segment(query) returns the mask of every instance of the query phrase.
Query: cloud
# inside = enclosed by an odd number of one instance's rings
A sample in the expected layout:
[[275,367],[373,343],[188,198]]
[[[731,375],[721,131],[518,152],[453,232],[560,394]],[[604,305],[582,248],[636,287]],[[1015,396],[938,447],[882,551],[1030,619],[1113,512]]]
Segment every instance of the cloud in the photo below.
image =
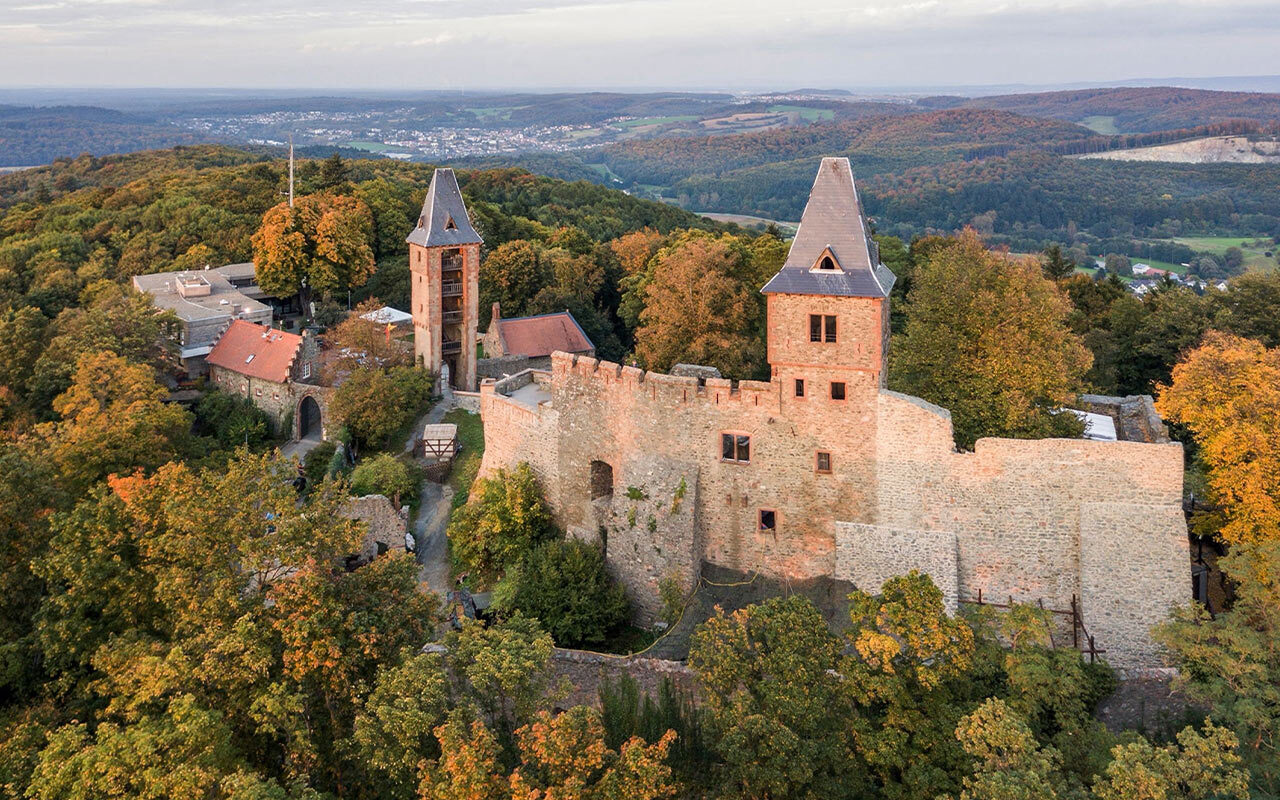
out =
[[845,86],[1121,79],[1141,75],[1186,74],[1192,65],[1221,74],[1280,74],[1280,50],[1273,46],[1280,22],[1271,0],[907,0],[541,0],[223,0],[0,0],[0,81],[13,84],[83,84],[88,76],[103,84],[260,86],[266,74],[274,86],[424,88],[423,81],[450,87],[608,86],[745,87],[804,85]]

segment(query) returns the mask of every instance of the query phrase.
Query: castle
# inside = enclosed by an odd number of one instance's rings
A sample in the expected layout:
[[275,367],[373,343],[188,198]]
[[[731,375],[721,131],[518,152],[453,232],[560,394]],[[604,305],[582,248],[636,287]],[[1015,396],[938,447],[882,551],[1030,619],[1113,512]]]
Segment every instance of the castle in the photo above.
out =
[[[950,609],[981,596],[1067,609],[1077,599],[1089,632],[1114,666],[1137,669],[1159,664],[1149,628],[1190,597],[1187,532],[1182,509],[1182,446],[1168,441],[1146,398],[1148,441],[981,439],[972,452],[957,452],[947,410],[885,388],[891,272],[881,264],[860,207],[848,159],[823,159],[787,261],[766,285],[769,382],[659,374],[578,355],[554,353],[550,371],[529,370],[479,387],[486,445],[481,473],[527,461],[540,479],[557,520],[572,535],[603,543],[609,568],[625,587],[643,618],[657,614],[659,581],[672,578],[689,588],[705,563],[782,578],[833,576],[873,592],[889,577],[917,569],[933,577]],[[413,256],[415,324],[419,313],[419,256]]]

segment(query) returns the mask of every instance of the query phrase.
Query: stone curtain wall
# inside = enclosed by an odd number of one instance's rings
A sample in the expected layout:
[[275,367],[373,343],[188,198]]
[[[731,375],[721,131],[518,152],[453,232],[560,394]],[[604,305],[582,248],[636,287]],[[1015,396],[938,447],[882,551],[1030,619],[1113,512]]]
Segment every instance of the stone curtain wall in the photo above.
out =
[[918,399],[886,391],[880,397],[879,443],[877,449],[878,521],[883,526],[956,537],[958,585],[961,599],[974,599],[980,589],[985,596],[1069,609],[1072,594],[1082,599],[1085,624],[1115,666],[1126,667],[1154,666],[1158,659],[1147,629],[1167,615],[1169,608],[1189,599],[1189,554],[1182,508],[1182,445],[1057,439],[1035,440],[982,439],[969,454],[952,449],[949,414]]
[[888,528],[881,526],[836,522],[836,555],[835,578],[849,581],[864,591],[877,593],[887,579],[915,570],[930,577],[941,591],[948,612],[954,614],[958,608],[959,592],[957,537],[952,533],[941,531],[920,531]]
[[[1083,599],[1086,624],[1117,667],[1150,666],[1155,656],[1146,628],[1163,618],[1169,606],[1189,598],[1186,528],[1181,516],[1182,454],[1181,445],[1073,440],[979,440],[974,453],[955,453],[948,412],[921,400],[882,390],[873,372],[849,372],[846,401],[833,401],[823,392],[795,399],[788,375],[771,383],[709,379],[663,375],[560,352],[552,356],[551,401],[535,411],[482,386],[486,439],[484,470],[528,460],[541,479],[559,523],[573,535],[595,541],[605,524],[610,565],[646,614],[656,607],[656,580],[702,561],[779,578],[847,576],[874,589],[887,577],[917,566],[949,591],[947,556],[954,546],[954,597],[962,600],[984,595],[1066,609],[1074,593]],[[687,512],[628,525],[625,491],[632,484],[656,501],[683,475],[691,498]],[[751,436],[750,463],[721,461],[720,434],[725,432]],[[614,496],[604,503],[591,497],[592,461],[608,463],[614,477]],[[831,453],[832,475],[817,474],[814,460],[819,449]],[[776,530],[759,529],[759,510],[775,511]]]

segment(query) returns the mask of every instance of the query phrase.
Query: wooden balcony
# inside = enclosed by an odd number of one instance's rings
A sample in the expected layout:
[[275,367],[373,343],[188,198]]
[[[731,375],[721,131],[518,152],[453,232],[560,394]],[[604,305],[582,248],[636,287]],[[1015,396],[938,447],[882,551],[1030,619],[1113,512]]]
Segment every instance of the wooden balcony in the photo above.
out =
[[442,288],[441,292],[443,297],[460,297],[463,293],[463,285],[461,281],[442,281]]
[[461,342],[456,340],[450,340],[446,339],[442,341],[441,349],[443,354],[449,354],[460,353],[462,348]]
[[463,321],[463,313],[461,310],[451,311],[447,310],[442,312],[442,320],[444,324],[459,323]]

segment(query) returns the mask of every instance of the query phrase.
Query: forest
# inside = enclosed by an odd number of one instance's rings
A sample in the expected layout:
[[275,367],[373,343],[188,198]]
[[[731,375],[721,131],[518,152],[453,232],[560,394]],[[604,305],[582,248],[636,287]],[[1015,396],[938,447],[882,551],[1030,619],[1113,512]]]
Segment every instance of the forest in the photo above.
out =
[[[599,550],[558,530],[528,465],[475,479],[482,439],[470,421],[449,527],[454,571],[474,588],[494,590],[492,618],[437,626],[438,599],[421,590],[413,556],[393,553],[349,569],[364,530],[340,512],[354,491],[413,498],[422,479],[404,462],[402,433],[426,405],[431,376],[400,361],[379,326],[345,314],[343,294],[403,304],[409,291],[404,244],[432,172],[422,165],[331,158],[299,165],[296,210],[283,201],[287,169],[280,160],[212,145],[119,156],[74,158],[0,179],[0,798],[438,799],[881,798],[1192,800],[1280,795],[1280,658],[1280,482],[1280,274],[1251,272],[1203,295],[1167,283],[1139,299],[1118,278],[1082,274],[1060,247],[1029,258],[988,246],[976,230],[908,239],[879,234],[881,257],[896,274],[889,386],[951,407],[959,449],[984,436],[1078,435],[1059,409],[1081,392],[1151,392],[1187,450],[1195,533],[1222,547],[1232,600],[1213,615],[1190,602],[1156,628],[1189,711],[1143,729],[1106,728],[1094,715],[1119,676],[1056,641],[1044,610],[1016,604],[1004,614],[946,614],[939,588],[916,572],[848,596],[836,627],[797,593],[714,613],[693,631],[687,662],[693,686],[605,681],[593,703],[568,704],[553,648],[643,648]],[[475,224],[484,237],[480,307],[499,300],[506,315],[570,308],[604,355],[662,371],[681,361],[714,365],[733,378],[765,376],[763,283],[785,259],[786,242],[585,182],[567,183],[511,168],[458,173]],[[332,443],[298,464],[281,456],[263,414],[245,399],[202,387],[193,406],[170,401],[174,319],[128,287],[131,275],[256,258],[265,285],[302,236],[324,237],[344,254],[334,283],[314,283],[335,346],[369,355],[335,390],[340,442],[362,451],[354,470]],[[984,310],[995,300],[1028,322],[1014,339]],[[664,618],[674,622],[689,599],[666,585]]]

